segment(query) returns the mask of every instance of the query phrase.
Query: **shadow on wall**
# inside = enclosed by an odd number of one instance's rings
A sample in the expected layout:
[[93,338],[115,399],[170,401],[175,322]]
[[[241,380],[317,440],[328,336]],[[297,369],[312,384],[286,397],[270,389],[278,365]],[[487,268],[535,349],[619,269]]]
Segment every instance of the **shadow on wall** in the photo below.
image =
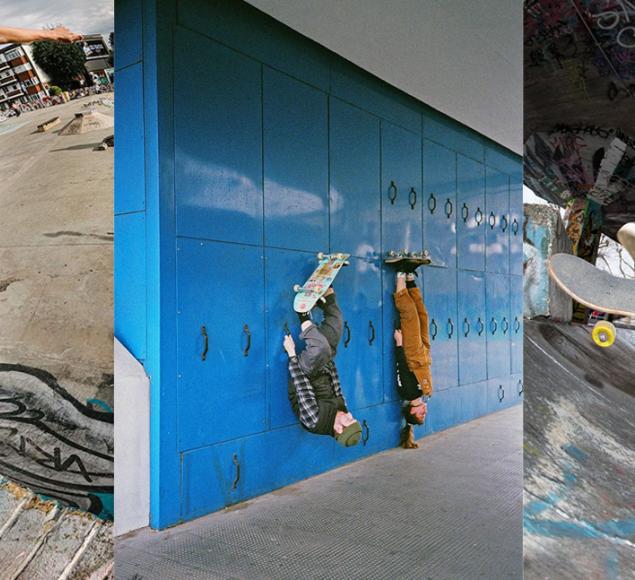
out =
[[98,400],[88,401],[107,410],[97,410],[78,401],[59,384],[54,376],[44,370],[16,364],[0,364],[0,473],[38,493],[61,501],[106,519],[113,518],[113,458],[114,452],[113,423],[114,415],[107,405]]

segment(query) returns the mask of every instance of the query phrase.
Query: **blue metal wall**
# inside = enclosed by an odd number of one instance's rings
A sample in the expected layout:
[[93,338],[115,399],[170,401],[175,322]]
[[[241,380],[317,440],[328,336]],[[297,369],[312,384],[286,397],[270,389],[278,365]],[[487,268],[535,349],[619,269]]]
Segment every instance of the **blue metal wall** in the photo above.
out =
[[[381,264],[388,249],[429,249],[436,266],[425,268],[420,278],[430,316],[435,393],[429,405],[429,417],[419,437],[519,402],[522,396],[522,171],[520,158],[383,83],[241,2],[121,0],[117,2],[117,130],[130,138],[118,140],[116,176],[116,334],[145,365],[151,379],[151,524],[161,529],[398,444],[400,422],[399,403],[395,386],[393,329],[397,316],[392,300],[395,276]],[[314,268],[316,251],[351,252],[351,263],[335,283],[347,326],[337,359],[349,405],[364,427],[363,443],[352,449],[342,449],[330,438],[311,435],[300,428],[288,404],[286,358],[282,348],[285,324],[297,331],[297,319],[292,310],[293,284],[303,282]],[[205,339],[210,349],[203,358]]]

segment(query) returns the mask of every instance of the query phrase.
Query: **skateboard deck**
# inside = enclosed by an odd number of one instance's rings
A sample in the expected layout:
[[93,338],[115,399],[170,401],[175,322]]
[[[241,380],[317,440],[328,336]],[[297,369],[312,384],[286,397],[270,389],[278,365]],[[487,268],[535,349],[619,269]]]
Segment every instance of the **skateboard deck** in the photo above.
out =
[[635,280],[620,278],[601,270],[592,264],[578,257],[567,254],[554,254],[549,260],[548,266],[549,274],[562,290],[576,301],[590,308],[605,313],[626,316],[635,317]]
[[335,278],[343,266],[347,265],[350,254],[334,253],[336,254],[318,254],[319,263],[316,269],[304,285],[293,287],[297,293],[295,298],[293,307],[296,312],[303,313],[310,311],[321,298],[332,284]]

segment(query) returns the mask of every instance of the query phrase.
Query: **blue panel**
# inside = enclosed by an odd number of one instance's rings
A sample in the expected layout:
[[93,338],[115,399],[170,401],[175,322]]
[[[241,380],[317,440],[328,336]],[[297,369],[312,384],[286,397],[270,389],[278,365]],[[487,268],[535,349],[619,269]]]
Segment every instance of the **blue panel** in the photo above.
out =
[[324,48],[309,40],[244,2],[221,0],[177,0],[179,23],[191,29],[216,39],[224,44],[232,47],[268,65],[324,90],[328,90],[329,82],[329,65],[331,57]]
[[508,175],[491,168],[487,167],[486,172],[486,263],[486,270],[490,272],[509,273],[509,235],[510,231],[509,210],[509,179]]
[[419,136],[383,121],[382,126],[382,215],[383,251],[406,249],[412,251],[421,251],[423,245],[421,199],[421,140]]
[[383,318],[383,338],[382,342],[383,352],[384,401],[395,401],[399,399],[396,382],[396,367],[394,335],[394,331],[397,327],[399,323],[399,314],[395,306],[394,299],[394,294],[396,282],[396,278],[392,268],[388,269],[384,268],[382,274],[383,296],[383,302],[382,312]]
[[370,255],[376,255],[381,252],[380,199],[380,127],[378,119],[359,109],[331,97],[330,104],[330,216],[331,251],[340,251],[363,257]]
[[432,377],[433,387],[435,391],[446,389],[458,385],[458,337],[460,326],[457,317],[457,270],[451,269],[428,267],[420,271],[424,282],[424,300],[429,316],[432,362]]
[[382,345],[381,272],[377,262],[359,258],[350,258],[350,264],[338,276],[335,287],[345,322],[343,337],[339,346],[336,360],[344,394],[348,405],[352,410],[380,403],[383,399],[382,364]]
[[424,140],[423,149],[424,157],[423,166],[424,190],[423,201],[424,237],[425,247],[430,253],[433,264],[455,268],[457,261],[456,219],[457,208],[456,197],[457,181],[456,168],[456,154],[452,151],[429,141]]
[[[183,239],[178,241],[178,393],[179,449],[185,450],[264,430],[266,416],[265,377],[264,278],[262,253],[261,249],[229,244]],[[208,350],[204,361],[205,343],[206,331]]]
[[435,393],[428,402],[428,414],[426,420],[428,427],[431,432],[435,432],[446,429],[461,422],[462,421],[461,398],[461,387],[456,387]]
[[489,412],[495,412],[510,406],[516,402],[518,398],[514,390],[515,385],[510,385],[510,378],[507,376],[488,380],[488,406]]
[[264,88],[264,165],[265,245],[309,251],[328,251],[328,137],[327,98],[326,94],[276,71],[265,67],[263,76]]
[[401,420],[397,405],[381,405],[354,412],[363,427],[362,442],[353,448],[342,448],[331,437],[314,435],[295,425],[209,447],[199,449],[183,454],[182,481],[183,490],[182,515],[183,519],[191,519],[222,507],[272,490],[334,467],[386,449],[393,448],[398,444]]
[[421,136],[421,125],[422,121],[419,104],[408,96],[387,84],[380,81],[375,77],[344,60],[336,57],[332,65],[330,91],[332,95],[353,104],[382,118],[396,125],[407,129]]
[[523,312],[524,306],[523,301],[524,297],[523,276],[510,276],[511,306],[510,310],[511,322],[511,373],[523,373],[523,343],[524,329]]
[[512,398],[515,398],[516,401],[522,401],[524,397],[524,380],[522,374],[513,374],[510,378],[509,382]]
[[425,112],[423,116],[423,133],[425,138],[434,141],[475,160],[482,162],[484,161],[484,147],[480,136],[454,121],[432,112]]
[[512,176],[510,182],[510,252],[510,267],[509,272],[514,275],[523,276],[523,227],[524,223],[523,208],[523,199],[522,174],[519,176]]
[[518,171],[519,164],[522,163],[520,156],[514,154],[501,146],[490,143],[489,142],[485,148],[485,163],[490,166],[510,175]]
[[175,184],[178,234],[187,236],[255,244],[262,244],[263,231],[261,92],[261,65],[204,37],[178,29],[175,35],[175,84],[174,107],[175,141]]
[[115,335],[137,359],[144,360],[146,356],[146,273],[145,266],[146,262],[145,247],[145,215],[140,213],[116,216],[114,221],[116,242],[114,256],[115,267],[114,290]]
[[507,275],[489,273],[486,282],[487,308],[487,362],[488,378],[500,377],[510,373],[510,359],[511,337],[513,330],[513,322],[510,313],[510,283]]
[[458,271],[458,288],[459,292],[458,307],[459,357],[459,380],[462,385],[481,381],[487,379],[486,348],[485,276],[479,273],[464,271]]
[[488,384],[486,380],[482,382],[476,383],[461,386],[461,405],[463,420],[468,421],[479,417],[488,413],[489,409],[488,404]]
[[[142,0],[115,0],[115,22],[116,38],[115,67],[117,70],[117,89],[119,89],[119,70],[132,64],[138,62],[142,59]],[[117,98],[117,107],[124,101]],[[120,114],[119,107],[116,115]]]
[[485,180],[484,165],[461,155],[457,155],[457,189],[458,259],[458,265],[460,269],[465,269],[481,271],[485,269]]
[[285,325],[289,328],[299,349],[303,346],[298,337],[300,331],[298,318],[293,309],[294,296],[293,285],[304,283],[316,267],[317,262],[315,254],[295,251],[267,248],[266,253],[267,329],[267,377],[269,405],[269,428],[277,428],[281,426],[297,424],[298,420],[292,411],[287,395],[288,373],[288,358],[282,344],[285,334]]
[[116,95],[126,95],[121,99],[117,96],[117,112],[115,116],[115,130],[118,140],[117,146],[114,151],[116,168],[114,180],[115,184],[115,200],[114,204],[115,214],[145,210],[145,200],[144,119],[143,84],[143,71],[142,64],[136,64],[117,73],[116,90]]

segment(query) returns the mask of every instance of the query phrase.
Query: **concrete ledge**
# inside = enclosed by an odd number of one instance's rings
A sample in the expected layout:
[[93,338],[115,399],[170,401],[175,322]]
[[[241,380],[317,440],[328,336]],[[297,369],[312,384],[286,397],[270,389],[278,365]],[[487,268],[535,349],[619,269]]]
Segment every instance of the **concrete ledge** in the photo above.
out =
[[59,116],[51,119],[37,126],[38,133],[39,132],[45,132],[52,128],[60,123],[60,118]]

